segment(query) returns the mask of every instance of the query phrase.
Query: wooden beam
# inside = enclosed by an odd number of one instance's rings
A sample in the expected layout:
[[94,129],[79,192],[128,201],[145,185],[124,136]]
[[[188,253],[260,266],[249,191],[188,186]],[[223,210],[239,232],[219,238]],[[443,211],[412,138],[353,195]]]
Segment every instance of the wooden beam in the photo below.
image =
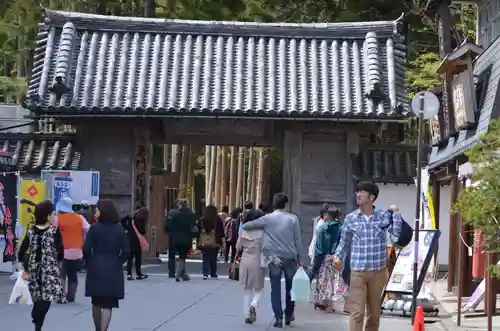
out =
[[[453,292],[453,288],[456,284],[456,264],[457,260],[456,253],[458,228],[457,227],[457,214],[450,213],[449,238],[449,246],[448,269],[448,273],[447,288],[448,292]],[[459,185],[457,163],[453,162],[449,167],[449,172],[451,179],[451,206],[453,206],[457,200],[460,184]]]
[[[434,217],[436,229],[440,229],[440,196],[441,198],[440,191],[440,182],[439,182],[437,177],[433,175],[431,175],[432,187],[432,198],[434,214]],[[434,256],[434,260],[437,268],[438,265],[438,261],[439,243],[438,243]],[[436,276],[438,273],[436,268],[435,272]]]

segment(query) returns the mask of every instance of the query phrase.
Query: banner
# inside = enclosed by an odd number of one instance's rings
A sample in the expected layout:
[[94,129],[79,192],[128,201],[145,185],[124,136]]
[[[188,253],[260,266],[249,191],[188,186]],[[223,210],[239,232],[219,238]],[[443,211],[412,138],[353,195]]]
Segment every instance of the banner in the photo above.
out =
[[23,228],[22,236],[18,234],[21,243],[27,231],[34,223],[34,210],[36,205],[41,202],[45,200],[45,195],[46,187],[44,182],[25,179],[20,180],[20,191],[19,195],[20,203],[20,222]]
[[11,262],[16,260],[15,232],[17,220],[17,202],[18,180],[18,175],[13,173],[11,174],[7,174],[0,176],[0,224],[2,224],[4,239],[3,262]]
[[49,199],[53,199],[55,195],[54,192],[55,178],[71,178],[71,182],[70,186],[69,195],[72,199],[74,204],[80,204],[83,200],[87,201],[90,205],[96,205],[99,199],[99,195],[100,173],[97,171],[54,171],[44,170],[40,179],[46,183],[46,197]]
[[[429,181],[429,175],[426,167],[422,168],[421,187],[421,199],[422,203],[420,207],[421,223],[421,229],[430,230],[435,230],[435,222],[432,198],[430,194]],[[431,284],[434,278],[435,270],[435,261],[433,256],[431,260],[426,274],[418,297],[421,298],[432,299],[432,295]]]
[[54,177],[53,188],[53,203],[56,209],[59,202],[62,198],[71,196],[70,194],[71,190],[72,178],[70,177],[56,177],[55,179]]

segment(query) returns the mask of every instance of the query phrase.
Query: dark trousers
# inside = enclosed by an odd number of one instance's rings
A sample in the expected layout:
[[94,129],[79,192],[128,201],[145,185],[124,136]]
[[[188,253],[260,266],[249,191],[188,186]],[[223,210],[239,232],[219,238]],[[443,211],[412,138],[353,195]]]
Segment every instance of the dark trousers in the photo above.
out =
[[33,306],[31,315],[32,317],[32,321],[34,324],[36,328],[36,330],[41,330],[42,325],[43,326],[46,315],[50,307],[51,303],[52,302],[39,300],[35,301]]
[[[229,261],[233,262],[236,256],[236,243],[232,243],[226,242],[225,245],[224,250],[224,259],[225,263],[229,263],[227,262]],[[231,256],[230,254],[231,260],[229,260],[229,253],[231,250]]]
[[73,284],[77,285],[78,283],[78,272],[81,266],[81,261],[80,259],[76,260],[72,260],[64,259],[63,261],[61,273],[62,278],[65,284],[67,278],[68,284]]
[[171,276],[175,276],[176,268],[176,248],[174,243],[173,240],[169,240],[168,257],[168,265],[169,275]]
[[139,276],[143,273],[141,272],[142,258],[142,251],[139,249],[135,249],[134,251],[130,252],[127,262],[127,273],[128,275],[132,275],[132,266],[135,259],[135,265],[136,275]]
[[217,256],[219,248],[206,248],[202,249],[202,266],[203,276],[207,276],[209,275],[212,277],[217,277]]
[[273,311],[275,318],[279,319],[283,318],[282,302],[281,295],[281,284],[282,274],[285,278],[285,298],[286,304],[284,314],[289,317],[293,315],[295,307],[295,303],[291,299],[291,291],[293,278],[297,269],[297,261],[293,260],[281,259],[282,263],[278,266],[272,263],[269,266],[269,275],[271,287],[271,302]]

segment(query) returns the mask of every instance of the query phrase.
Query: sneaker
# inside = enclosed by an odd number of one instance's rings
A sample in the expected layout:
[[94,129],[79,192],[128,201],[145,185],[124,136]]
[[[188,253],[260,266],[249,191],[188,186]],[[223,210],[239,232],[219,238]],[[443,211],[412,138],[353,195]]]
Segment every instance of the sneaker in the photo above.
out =
[[218,276],[216,275],[214,276],[209,277],[212,279],[218,279]]
[[181,277],[182,281],[190,281],[190,279],[189,275],[185,274],[184,273]]
[[169,278],[171,279],[176,278],[175,274],[169,274]]
[[247,319],[251,322],[246,324],[252,324],[256,322],[257,318],[256,311],[255,307],[251,306],[249,308],[249,314]]
[[177,282],[180,282],[182,280],[179,278],[175,278],[176,283]]
[[127,278],[127,280],[131,281],[135,279],[134,278],[132,275],[128,275]]
[[203,276],[203,280],[207,280],[208,278],[208,276]]
[[283,328],[283,322],[282,318],[276,318],[276,319],[273,325],[276,328]]
[[148,275],[144,274],[142,274],[138,276],[135,278],[138,280],[143,280],[148,278]]

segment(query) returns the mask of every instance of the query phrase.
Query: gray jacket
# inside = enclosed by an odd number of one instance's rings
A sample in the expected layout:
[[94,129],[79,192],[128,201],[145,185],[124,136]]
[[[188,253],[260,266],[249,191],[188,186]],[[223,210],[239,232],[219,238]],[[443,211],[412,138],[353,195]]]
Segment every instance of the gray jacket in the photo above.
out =
[[296,215],[280,210],[275,210],[274,212],[265,215],[255,220],[248,222],[243,225],[243,229],[248,231],[260,229],[264,230],[264,235],[262,239],[262,254],[268,256],[275,256],[280,258],[301,261],[302,247],[302,241],[299,221]]

